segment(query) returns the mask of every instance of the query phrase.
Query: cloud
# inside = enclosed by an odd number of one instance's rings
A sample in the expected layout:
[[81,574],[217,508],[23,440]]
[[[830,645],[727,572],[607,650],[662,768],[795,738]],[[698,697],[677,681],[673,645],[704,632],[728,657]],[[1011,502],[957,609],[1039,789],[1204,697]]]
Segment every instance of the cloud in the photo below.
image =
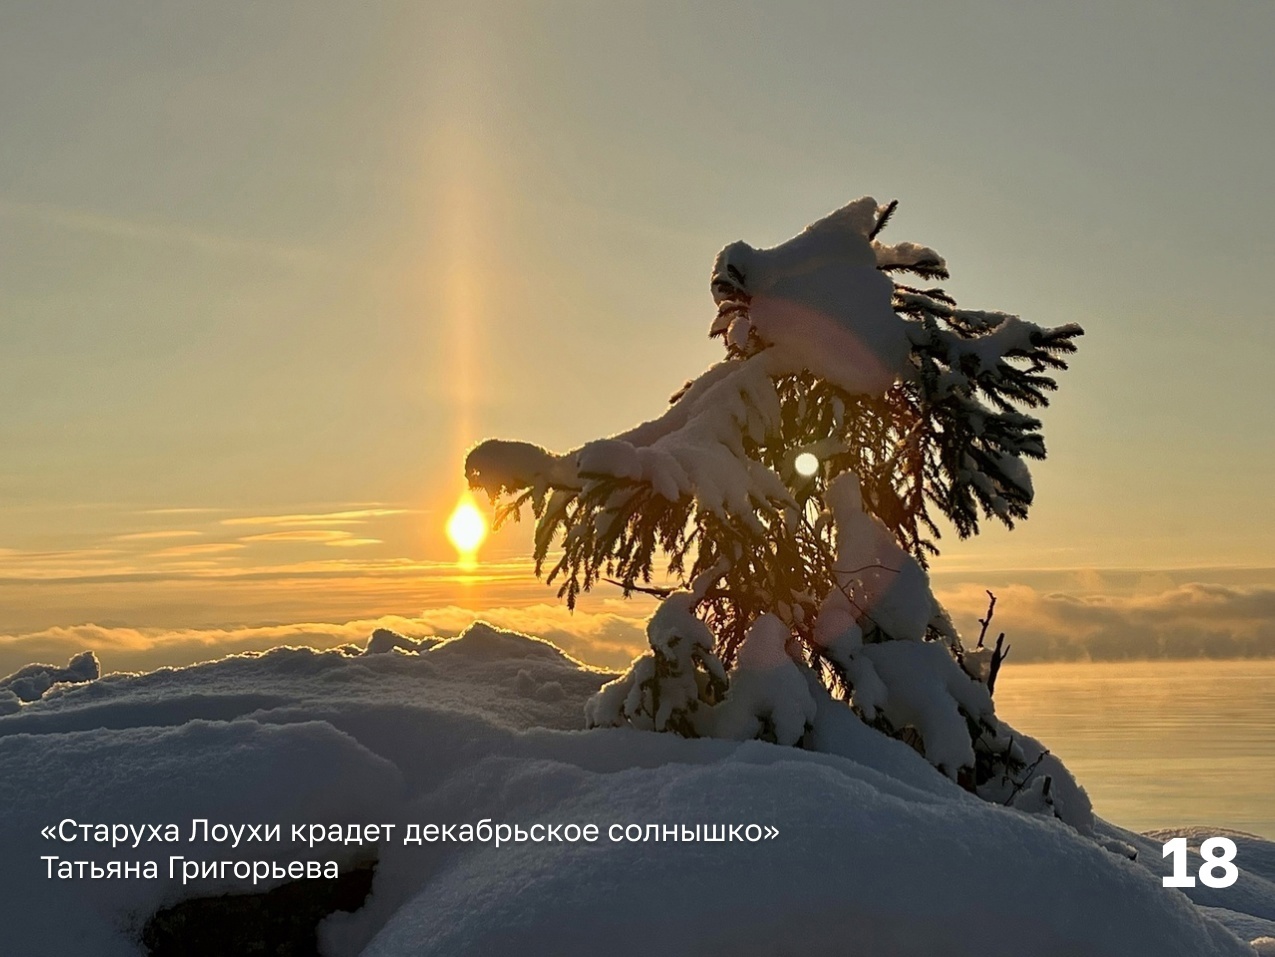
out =
[[240,542],[251,543],[267,542],[314,543],[337,547],[353,547],[376,544],[381,544],[381,540],[372,538],[355,538],[351,532],[331,529],[313,529],[303,528],[270,532],[247,536],[240,538]]
[[296,529],[257,534],[241,538],[240,542],[295,542],[326,543],[350,538],[352,533],[336,530],[310,529]]
[[163,530],[123,534],[114,536],[115,541],[141,541],[201,536],[203,532],[191,530]]
[[221,520],[221,524],[229,526],[267,526],[296,527],[364,524],[369,519],[406,514],[411,510],[398,508],[370,508],[362,509],[310,514],[292,514],[228,518]]
[[124,558],[126,551],[119,549],[93,547],[89,548],[36,551],[12,549],[0,549],[0,582],[45,582],[62,580],[68,576],[80,576],[89,577],[97,575],[127,573],[133,566]]
[[[185,568],[163,576],[163,581],[206,582],[204,592],[154,592],[147,613],[171,622],[208,621],[226,613],[227,586],[233,582],[237,613],[280,624],[145,628],[88,624],[71,627],[43,627],[47,619],[0,637],[0,676],[36,660],[60,664],[87,648],[97,652],[107,670],[147,670],[166,665],[182,665],[238,652],[264,650],[283,643],[327,648],[346,643],[362,644],[375,627],[388,627],[413,637],[457,634],[477,619],[547,639],[585,663],[620,669],[646,647],[645,624],[656,600],[640,596],[625,600],[589,593],[573,614],[558,602],[543,600],[543,586],[528,583],[523,561],[495,567],[485,576],[459,576],[451,566],[395,560],[306,562],[258,573],[222,568]],[[1175,581],[1145,573],[1128,589],[1116,592],[1105,579],[1072,577],[1067,589],[1005,581],[992,584],[998,600],[991,636],[1005,630],[1014,661],[1256,657],[1275,656],[1275,585]],[[974,640],[988,601],[982,584],[954,582],[938,586],[938,593],[968,641]],[[359,608],[418,608],[433,601],[437,607],[408,615],[359,618]],[[100,601],[96,607],[121,619],[135,615],[135,598],[115,607]],[[81,577],[76,592],[90,580]]]
[[[1082,594],[1040,590],[1023,584],[994,589],[998,598],[991,636],[1004,630],[1018,660],[1075,659],[1114,660],[1169,658],[1234,658],[1275,656],[1275,587],[1264,585],[1243,586],[1188,582],[1154,590],[1129,594],[1096,593]],[[978,635],[975,620],[985,612],[988,598],[980,586],[964,585],[941,590],[940,597],[966,635]]]
[[0,216],[24,219],[75,232],[166,246],[178,245],[216,255],[266,259],[295,267],[322,268],[328,264],[325,256],[312,249],[226,235],[173,223],[140,221],[76,208],[44,203],[17,202],[0,197]]
[[29,564],[36,565],[66,562],[84,562],[91,563],[112,560],[111,557],[123,554],[123,550],[98,547],[76,549],[38,550],[0,549],[0,562],[7,564]]
[[[375,580],[396,580],[413,587],[429,584],[468,585],[496,582],[518,582],[535,591],[544,591],[544,585],[533,578],[528,560],[484,561],[476,572],[462,572],[454,562],[400,558],[376,558],[358,559],[336,558],[244,567],[230,567],[220,564],[201,574],[174,571],[170,562],[152,569],[126,565],[101,570],[83,566],[87,559],[77,559],[81,564],[62,568],[29,568],[32,553],[16,553],[12,556],[0,555],[0,570],[12,570],[12,574],[0,575],[0,586],[19,585],[37,580],[47,584],[74,585],[174,582],[196,582],[202,579],[225,581],[294,583],[305,580],[328,582],[343,580],[351,586],[365,585]],[[226,552],[247,547],[238,543],[208,543],[173,547],[156,552],[152,556],[175,557]],[[79,553],[67,553],[67,561]],[[375,540],[359,539],[361,545]],[[94,550],[94,554],[106,554],[100,550]]]
[[232,542],[221,542],[217,543],[204,543],[174,546],[152,553],[152,557],[164,558],[225,553],[242,549],[244,545]]
[[223,508],[199,507],[170,507],[168,508],[157,508],[142,510],[137,514],[150,515],[186,515],[209,514],[227,511]]
[[494,608],[479,612],[454,606],[431,610],[416,617],[388,616],[337,623],[309,622],[221,628],[177,629],[115,627],[92,624],[49,628],[21,635],[0,636],[0,678],[31,662],[62,663],[83,650],[94,650],[106,671],[141,671],[166,666],[182,666],[231,654],[264,650],[281,645],[304,645],[324,649],[352,643],[362,646],[375,628],[386,627],[411,637],[455,636],[479,618],[501,627],[549,639],[572,655],[591,664],[617,669],[626,666],[645,645],[645,607],[626,609],[627,614],[611,610],[569,613],[563,606],[546,604],[523,608]]
[[[7,674],[21,667],[20,660],[60,663],[80,651],[93,650],[103,662],[105,671],[151,670],[165,666],[181,666],[200,661],[248,651],[261,651],[280,645],[306,645],[322,649],[366,639],[365,629],[373,622],[350,622],[345,624],[304,623],[233,628],[178,629],[156,629],[104,626],[93,624],[50,628],[28,634],[0,638],[0,674]],[[409,634],[410,624],[397,619],[384,619],[397,622],[400,629]]]

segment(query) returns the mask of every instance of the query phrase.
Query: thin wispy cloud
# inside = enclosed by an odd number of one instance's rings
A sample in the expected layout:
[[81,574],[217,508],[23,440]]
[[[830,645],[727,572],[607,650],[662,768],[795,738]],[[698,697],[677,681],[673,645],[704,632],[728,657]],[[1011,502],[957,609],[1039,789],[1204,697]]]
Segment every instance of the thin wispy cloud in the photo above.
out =
[[[92,548],[56,550],[28,550],[14,549],[0,550],[0,582],[15,584],[61,582],[65,580],[132,573],[136,568],[135,557],[121,549],[96,547]],[[6,603],[0,603],[0,608],[12,609],[17,602],[12,598]]]
[[16,549],[0,550],[0,579],[16,582],[45,582],[62,580],[71,577],[126,573],[132,571],[135,566],[123,549],[97,547],[93,548],[53,550],[24,550]]
[[232,542],[219,542],[217,543],[202,543],[169,547],[152,553],[152,557],[162,558],[195,556],[233,552],[245,548],[243,544]]
[[[39,578],[44,583],[69,585],[190,582],[205,580],[295,584],[309,580],[325,583],[324,588],[344,581],[351,589],[369,591],[377,580],[400,582],[405,589],[434,585],[455,585],[474,586],[493,583],[515,583],[541,594],[547,589],[532,577],[530,559],[482,563],[477,570],[460,570],[454,562],[419,560],[404,558],[332,558],[256,565],[231,565],[220,563],[200,571],[179,570],[171,562],[153,567],[118,563],[109,570],[90,567],[64,567],[56,574],[45,570],[36,576],[20,563],[3,569],[9,574],[0,575],[0,585],[19,585]],[[176,546],[153,553],[149,556],[184,557],[194,555],[227,553],[248,547],[238,543],[208,543],[198,545]]]
[[202,536],[202,532],[194,530],[158,530],[154,531],[121,534],[114,536],[114,541],[141,541],[158,540]]
[[328,543],[338,540],[351,538],[351,533],[338,530],[316,529],[295,529],[289,530],[263,533],[244,537],[239,540],[246,543],[267,542],[299,542]]
[[270,260],[293,267],[319,267],[329,264],[329,257],[313,249],[248,238],[229,236],[176,223],[138,220],[95,211],[46,203],[20,202],[0,198],[0,216],[37,222],[47,226],[78,233],[164,246],[178,245],[210,254]]
[[221,524],[229,526],[267,526],[294,527],[365,524],[369,519],[408,514],[411,510],[399,508],[371,508],[363,509],[307,514],[293,514],[241,517],[222,519]]
[[300,528],[257,534],[244,537],[238,540],[245,543],[310,543],[338,547],[351,547],[380,544],[380,539],[355,537],[351,532],[334,529],[316,529]]
[[214,514],[229,511],[225,508],[203,507],[166,507],[141,510],[136,514],[147,515],[183,515]]
[[0,549],[0,562],[26,562],[35,563],[75,561],[96,561],[123,554],[121,549],[102,547],[87,547],[83,548],[43,550]]

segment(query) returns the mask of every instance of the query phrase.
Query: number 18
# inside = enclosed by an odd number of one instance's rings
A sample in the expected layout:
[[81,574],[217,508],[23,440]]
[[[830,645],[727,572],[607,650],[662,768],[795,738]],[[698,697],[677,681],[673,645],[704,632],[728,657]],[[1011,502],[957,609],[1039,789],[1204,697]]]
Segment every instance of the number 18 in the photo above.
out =
[[[1200,846],[1200,854],[1204,859],[1198,872],[1200,881],[1207,886],[1215,888],[1229,887],[1237,881],[1239,872],[1237,867],[1233,862],[1237,854],[1237,847],[1233,841],[1224,837],[1214,837],[1205,840]],[[1173,875],[1162,878],[1163,887],[1195,887],[1196,879],[1187,873],[1187,842],[1185,837],[1178,837],[1164,843],[1162,857],[1173,856]],[[1214,876],[1219,869],[1222,876]]]

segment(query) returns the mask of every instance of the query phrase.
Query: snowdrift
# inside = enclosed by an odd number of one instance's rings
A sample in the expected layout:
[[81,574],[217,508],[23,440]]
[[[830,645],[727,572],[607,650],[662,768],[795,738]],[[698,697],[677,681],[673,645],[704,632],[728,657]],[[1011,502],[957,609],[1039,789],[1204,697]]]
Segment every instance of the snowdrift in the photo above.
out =
[[[581,730],[585,700],[613,675],[586,668],[547,643],[477,624],[456,640],[415,642],[380,632],[364,650],[286,648],[149,674],[100,676],[85,667],[0,718],[0,920],[6,953],[137,957],[142,924],[159,908],[190,897],[255,889],[243,881],[169,879],[167,855],[205,859],[378,860],[372,892],[362,910],[331,915],[319,927],[326,955],[732,955],[858,955],[878,957],[1251,957],[1256,939],[1275,936],[1275,844],[1238,835],[1240,880],[1229,889],[1163,889],[1162,833],[1143,837],[1101,822],[1093,839],[1053,819],[997,806],[967,794],[906,746],[831,708],[815,720],[822,754],[753,741],[695,740],[629,729]],[[297,823],[397,823],[393,839],[376,847],[185,844],[193,818],[236,823]],[[512,824],[597,823],[603,836],[593,843],[403,845],[406,823],[472,824],[484,818]],[[756,843],[608,841],[609,824],[755,824],[778,828],[778,838]],[[68,817],[82,823],[177,823],[183,843],[115,847],[47,840],[39,832]],[[42,857],[160,862],[155,880],[50,879]],[[1193,847],[1215,831],[1183,832]]]

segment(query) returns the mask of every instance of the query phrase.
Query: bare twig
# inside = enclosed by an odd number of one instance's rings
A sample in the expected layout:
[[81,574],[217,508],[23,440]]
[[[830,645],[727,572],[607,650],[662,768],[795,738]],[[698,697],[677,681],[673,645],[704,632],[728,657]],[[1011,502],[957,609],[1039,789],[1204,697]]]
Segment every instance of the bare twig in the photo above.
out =
[[879,569],[897,574],[901,572],[901,569],[893,568],[880,563],[873,563],[853,569],[841,569],[834,566],[830,567],[830,571],[839,574],[850,575],[872,569]]
[[[1025,770],[1024,775],[1021,781],[1017,782],[1015,787],[1003,804],[1006,806],[1010,806],[1013,800],[1017,795],[1030,781],[1034,773],[1045,757],[1051,753],[1048,749],[1044,749],[1034,762]],[[1051,779],[1047,776],[1045,788],[1048,788]]]
[[995,595],[989,589],[985,592],[989,597],[990,601],[985,618],[979,619],[981,630],[976,647],[983,648],[986,633],[994,614],[994,610],[997,600]]
[[994,649],[987,683],[989,696],[993,694],[997,676],[1003,662],[1008,656],[1011,646],[1004,645],[1005,635],[1002,631],[998,636]]
[[[600,580],[620,587],[627,592],[636,592],[653,596],[662,600],[680,589],[671,587],[641,586],[635,583],[630,583],[604,576]],[[729,597],[729,592],[722,589],[714,588],[706,591],[703,597],[705,599],[713,599],[725,597]]]
[[662,599],[666,598],[676,590],[672,588],[665,588],[642,586],[630,582],[628,583],[608,577],[603,577],[604,581],[622,588],[626,592],[637,592],[654,596]]

